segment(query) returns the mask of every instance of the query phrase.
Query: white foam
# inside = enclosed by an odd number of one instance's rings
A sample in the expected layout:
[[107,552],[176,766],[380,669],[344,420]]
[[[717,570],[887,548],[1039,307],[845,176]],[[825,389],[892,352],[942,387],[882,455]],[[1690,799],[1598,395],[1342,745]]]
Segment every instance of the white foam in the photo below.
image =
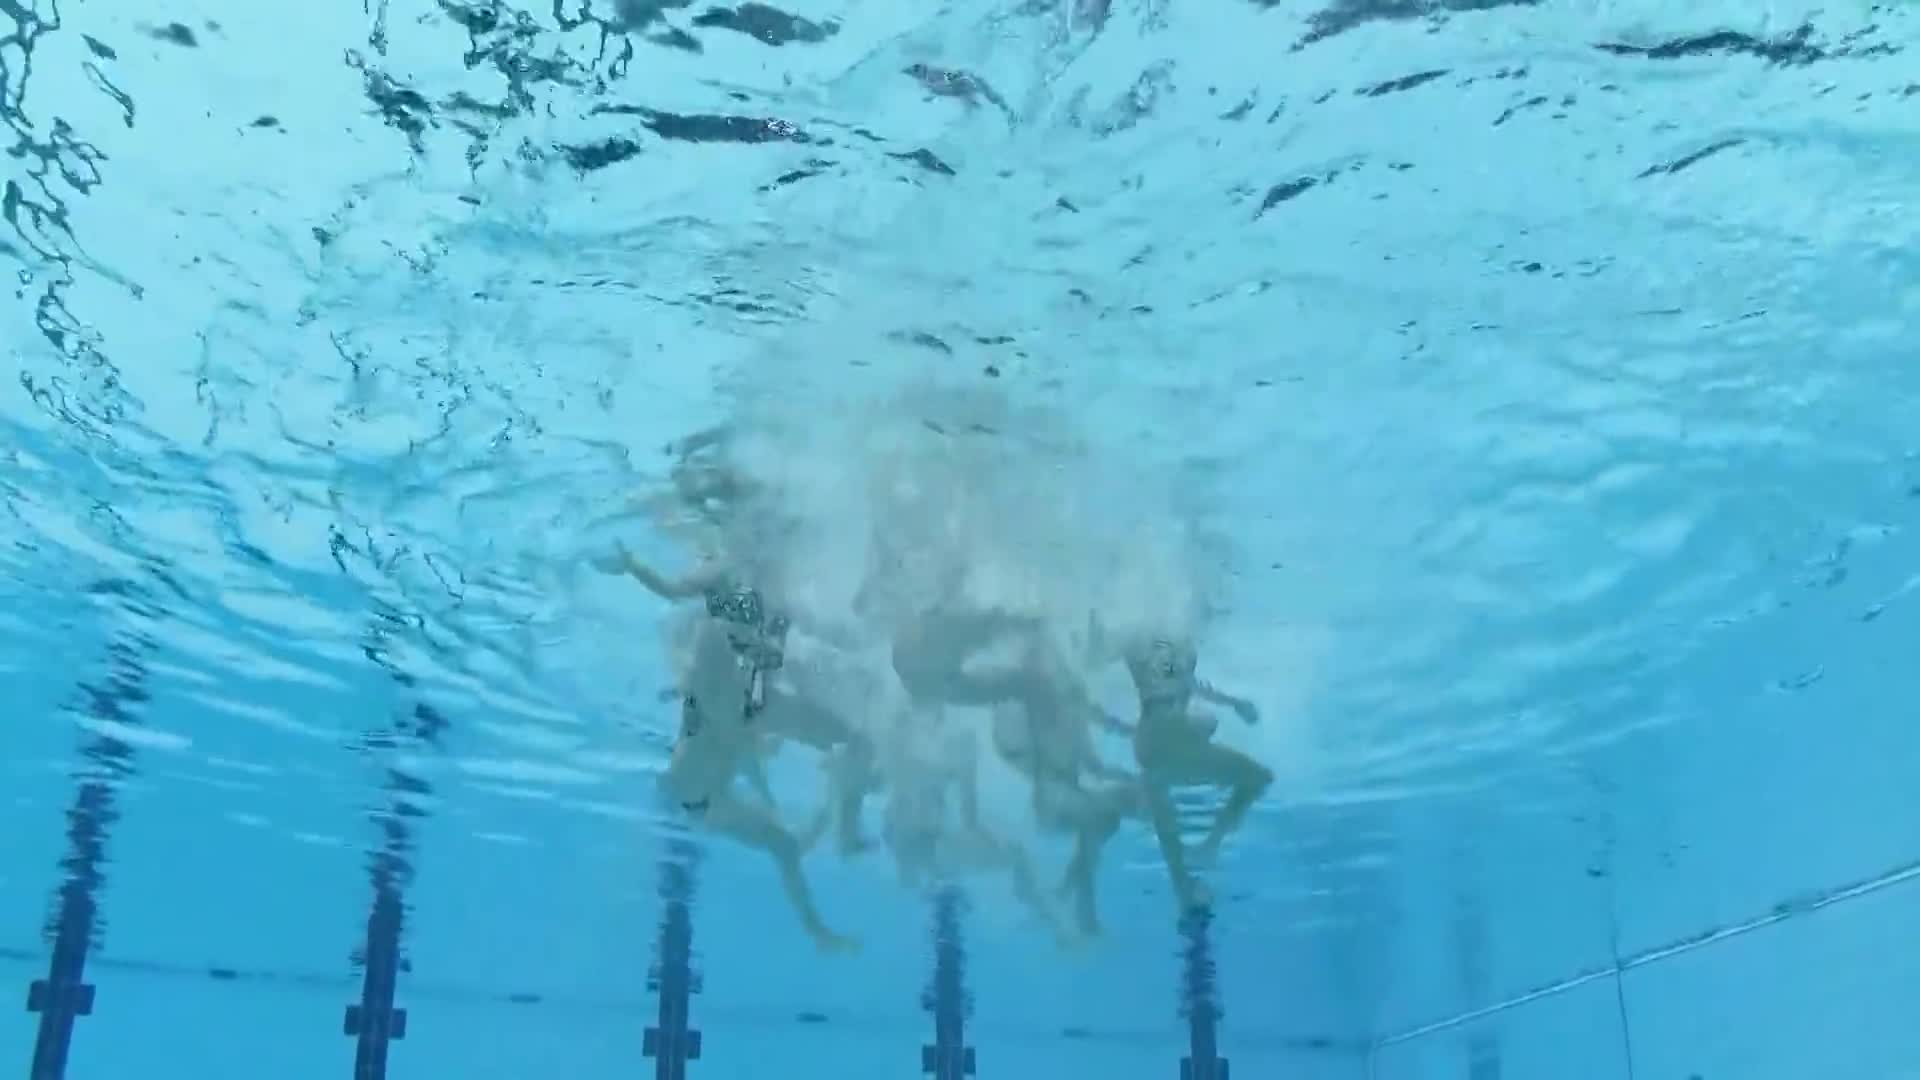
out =
[[908,374],[891,381],[870,376],[857,383],[809,388],[785,383],[739,394],[732,456],[754,491],[726,542],[796,616],[885,636],[915,614],[955,606],[1025,613],[1077,631],[1094,616],[1111,632],[1191,633],[1196,630],[1202,590],[1190,531],[1173,506],[1172,485],[1113,447],[1094,447],[1062,413],[1020,404],[995,387],[965,386]]

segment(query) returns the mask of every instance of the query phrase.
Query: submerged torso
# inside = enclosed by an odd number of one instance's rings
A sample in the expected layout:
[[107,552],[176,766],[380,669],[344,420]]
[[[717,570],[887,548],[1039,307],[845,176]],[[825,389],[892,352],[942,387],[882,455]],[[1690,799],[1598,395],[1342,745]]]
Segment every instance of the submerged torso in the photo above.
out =
[[1140,715],[1134,738],[1136,756],[1144,763],[1168,749],[1210,738],[1213,726],[1192,714],[1192,699],[1195,691],[1197,659],[1191,648],[1171,642],[1157,641],[1145,650],[1128,656],[1126,664],[1140,698]]
[[729,628],[718,620],[707,619],[696,626],[687,671],[683,674],[680,724],[666,781],[674,796],[685,804],[703,800],[730,783],[743,754],[750,751],[750,737],[746,719],[753,673],[735,647]]

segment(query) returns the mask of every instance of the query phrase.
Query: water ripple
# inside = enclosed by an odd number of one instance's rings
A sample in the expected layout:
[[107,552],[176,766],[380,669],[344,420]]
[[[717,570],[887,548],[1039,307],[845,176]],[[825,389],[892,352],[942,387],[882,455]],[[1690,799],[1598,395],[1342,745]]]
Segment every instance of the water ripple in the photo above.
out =
[[[715,415],[714,376],[791,364],[796,401],[882,368],[976,377],[1070,410],[1111,445],[1181,471],[1211,554],[1220,664],[1276,716],[1254,749],[1288,760],[1290,792],[1267,817],[1444,798],[1683,717],[1677,672],[1816,591],[1868,626],[1912,602],[1906,571],[1853,575],[1866,550],[1909,543],[1920,370],[1904,361],[1913,310],[1911,13],[1831,11],[1789,26],[1748,10],[1496,1],[1171,4],[850,5],[836,17],[761,3],[439,4],[405,19],[383,1],[148,20],[81,7],[57,16],[0,2],[0,116],[16,145],[0,171],[0,255],[17,285],[0,321],[9,344],[0,417],[0,580],[39,612],[103,579],[140,580],[144,593],[93,600],[155,622],[153,674],[198,720],[102,734],[208,766],[197,783],[249,784],[310,744],[355,745],[341,706],[406,690],[461,715],[447,758],[411,764],[459,776],[440,799],[487,795],[636,821],[665,714],[652,615],[589,589],[579,561],[624,524],[610,507],[659,478],[661,444]],[[16,673],[63,639],[12,603],[0,607],[0,662]],[[1775,656],[1754,681],[1779,693],[1821,693],[1835,679],[1817,656]],[[1382,858],[1364,837],[1320,868],[1366,876]],[[291,820],[248,808],[241,824]]]

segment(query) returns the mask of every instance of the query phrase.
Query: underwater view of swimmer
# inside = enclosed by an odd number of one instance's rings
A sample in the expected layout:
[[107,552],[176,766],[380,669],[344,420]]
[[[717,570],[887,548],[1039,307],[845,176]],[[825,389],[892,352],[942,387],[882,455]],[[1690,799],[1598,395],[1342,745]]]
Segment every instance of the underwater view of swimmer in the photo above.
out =
[[[922,892],[965,880],[1003,880],[1020,909],[1064,947],[1101,935],[1097,889],[1105,852],[1132,821],[1154,838],[1179,912],[1208,907],[1212,896],[1200,879],[1273,781],[1269,768],[1216,740],[1211,716],[1195,703],[1222,706],[1255,724],[1257,709],[1199,679],[1189,617],[1151,631],[1151,599],[1112,609],[1090,575],[1056,572],[1057,556],[1031,564],[1026,553],[1078,545],[1099,565],[1129,570],[1130,552],[1111,530],[1093,530],[1070,513],[1009,515],[1051,501],[1037,488],[1059,469],[1012,469],[1006,448],[956,447],[932,424],[924,447],[897,440],[887,461],[870,461],[852,434],[841,442],[844,483],[819,485],[796,473],[794,462],[835,443],[817,424],[791,454],[770,454],[762,432],[754,454],[741,453],[743,424],[729,421],[671,443],[664,488],[633,503],[684,548],[691,570],[669,575],[619,545],[593,563],[684,609],[668,660],[678,682],[681,722],[661,785],[693,824],[767,854],[804,929],[826,951],[853,948],[817,911],[803,863],[829,834],[842,859],[883,852],[903,889]],[[815,756],[825,795],[805,824],[785,824],[767,776],[768,761],[789,746]],[[1203,836],[1189,845],[1173,808],[1174,790],[1212,788],[1224,800]],[[1102,667],[1122,666],[1137,698],[1137,718],[1124,721],[1100,705],[1090,686]],[[983,816],[980,769],[983,748],[1025,788],[1022,800]],[[1068,851],[1051,887],[1043,886],[1035,854],[1045,836],[1063,839]],[[1136,558],[1135,581],[1167,580],[1157,553]],[[1131,768],[1110,762],[1101,751],[1105,738],[1131,744]],[[815,654],[803,671],[787,664],[789,645],[802,638]],[[1192,591],[1175,580],[1170,610],[1185,611]],[[859,571],[837,595],[816,588],[822,580],[846,580],[849,565]],[[856,695],[828,689],[852,681],[869,688]],[[876,833],[865,820],[869,803],[879,806]]]
[[[1189,865],[1210,869],[1217,861],[1221,848],[1272,783],[1273,771],[1250,757],[1214,741],[1217,721],[1192,709],[1193,698],[1231,708],[1247,725],[1259,722],[1258,711],[1249,701],[1223,693],[1196,677],[1197,655],[1190,644],[1162,639],[1128,650],[1124,662],[1139,695],[1140,716],[1134,731],[1135,757],[1142,771],[1147,809],[1176,895],[1183,909],[1206,907],[1212,900],[1204,886],[1194,878]],[[1180,835],[1171,795],[1173,787],[1204,786],[1227,790],[1227,799],[1190,861]]]
[[[802,842],[776,818],[762,767],[762,737],[755,720],[764,710],[764,682],[769,671],[776,667],[785,627],[763,610],[757,593],[745,585],[723,584],[719,577],[695,577],[677,581],[664,578],[622,552],[622,569],[661,597],[676,600],[697,597],[703,601],[687,663],[680,673],[681,719],[661,785],[670,797],[696,824],[766,853],[774,860],[788,900],[809,936],[825,951],[856,949],[857,942],[828,928],[819,912],[801,864]],[[744,772],[752,774],[765,802],[756,804],[741,797],[735,784]]]

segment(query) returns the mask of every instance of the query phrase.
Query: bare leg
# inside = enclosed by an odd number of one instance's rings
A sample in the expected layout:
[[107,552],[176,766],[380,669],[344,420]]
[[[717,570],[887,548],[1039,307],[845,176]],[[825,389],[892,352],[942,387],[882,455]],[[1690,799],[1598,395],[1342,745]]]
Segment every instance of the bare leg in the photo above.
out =
[[741,771],[753,791],[767,808],[774,810],[776,803],[766,771],[767,760],[776,748],[765,740],[756,739],[748,742],[742,756]]
[[843,745],[829,764],[830,805],[837,811],[839,852],[844,856],[858,854],[871,849],[874,843],[862,832],[864,798],[878,787],[873,766],[871,746],[862,740]]
[[1061,943],[1069,943],[1070,937],[1054,909],[1039,889],[1031,863],[1025,851],[1011,843],[1002,841],[999,848],[1007,862],[1016,898],[1041,920]]
[[803,856],[811,851],[826,833],[832,824],[834,818],[835,802],[829,798],[821,806],[804,830],[797,834],[796,839],[800,852]]
[[765,706],[755,714],[751,723],[769,734],[780,736],[832,755],[826,767],[832,808],[837,810],[839,853],[852,856],[873,846],[860,832],[863,799],[873,789],[872,748],[839,714],[793,692],[769,688]]
[[967,672],[963,667],[968,657],[1007,636],[1034,634],[1038,623],[1033,618],[995,613],[929,615],[894,638],[891,663],[900,682],[916,700],[970,706],[985,706],[1027,697],[1033,684],[1034,673],[1021,669],[1000,673]]
[[765,811],[740,801],[729,792],[723,791],[712,795],[703,817],[710,827],[746,845],[766,852],[775,862],[789,903],[800,918],[807,933],[823,951],[853,951],[859,947],[855,940],[835,933],[826,926],[816,907],[800,861],[801,843]]
[[1030,857],[1019,843],[1002,837],[983,826],[948,834],[936,841],[939,847],[937,862],[946,876],[961,877],[977,873],[1003,870],[1008,874],[1015,898],[1038,918],[1063,946],[1074,941],[1040,887]]
[[854,732],[848,723],[836,713],[801,696],[784,690],[769,687],[765,689],[765,702],[751,722],[767,731],[823,751],[831,750],[854,738]]
[[1210,742],[1200,744],[1181,756],[1182,760],[1172,767],[1185,779],[1227,788],[1230,794],[1195,853],[1195,861],[1204,867],[1216,861],[1224,841],[1237,830],[1254,804],[1267,790],[1274,778],[1270,769],[1236,750]]
[[1102,931],[1097,912],[1096,883],[1098,868],[1105,846],[1117,832],[1126,808],[1123,802],[1131,800],[1124,792],[1113,792],[1100,799],[1098,804],[1090,803],[1077,822],[1074,854],[1063,875],[1059,892],[1074,897],[1076,921],[1081,932],[1089,936],[1098,936]]
[[1210,904],[1210,897],[1190,872],[1176,814],[1168,785],[1150,773],[1147,779],[1146,804],[1181,913]]
[[963,826],[969,830],[982,831],[978,777],[978,759],[973,743],[969,742],[965,759],[954,766],[953,780],[958,786],[959,809]]

